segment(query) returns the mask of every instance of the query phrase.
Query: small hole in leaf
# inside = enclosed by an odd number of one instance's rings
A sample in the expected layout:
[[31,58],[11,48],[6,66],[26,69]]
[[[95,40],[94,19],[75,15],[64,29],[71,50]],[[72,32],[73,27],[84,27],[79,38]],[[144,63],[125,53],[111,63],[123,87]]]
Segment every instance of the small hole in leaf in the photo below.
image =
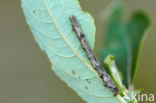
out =
[[88,86],[83,87],[87,90],[89,89]]
[[72,69],[72,74],[75,75],[76,75],[76,72],[73,70]]

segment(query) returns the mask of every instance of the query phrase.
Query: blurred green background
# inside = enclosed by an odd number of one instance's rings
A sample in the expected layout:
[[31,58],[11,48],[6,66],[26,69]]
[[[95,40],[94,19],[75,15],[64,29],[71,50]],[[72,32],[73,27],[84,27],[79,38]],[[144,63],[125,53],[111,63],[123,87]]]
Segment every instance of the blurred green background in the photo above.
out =
[[[39,47],[35,41],[25,21],[20,4],[20,0],[0,0],[0,103],[84,103],[84,101],[73,91],[63,82],[51,71],[51,65],[45,53],[41,51]],[[156,70],[156,37],[155,32],[156,34],[156,12],[155,14],[156,6],[156,0],[120,0],[125,4],[130,12],[137,9],[142,9],[148,13],[152,21],[151,29],[149,34],[144,43],[143,47],[141,51],[141,59],[135,83],[135,88],[144,88],[147,93],[151,93],[156,94],[156,84],[155,80],[156,76],[155,74]],[[96,41],[95,50],[98,50],[101,43],[102,42],[100,38],[103,37],[103,20],[100,15],[104,13],[105,8],[110,4],[111,0],[80,0],[82,6],[84,10],[88,11],[94,16],[97,29],[96,36]]]

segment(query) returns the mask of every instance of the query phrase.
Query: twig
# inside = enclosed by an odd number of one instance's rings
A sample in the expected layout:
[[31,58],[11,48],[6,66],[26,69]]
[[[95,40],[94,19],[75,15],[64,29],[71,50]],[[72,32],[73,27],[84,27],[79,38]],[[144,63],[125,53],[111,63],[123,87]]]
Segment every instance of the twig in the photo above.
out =
[[70,19],[73,29],[77,36],[80,41],[81,45],[83,49],[86,53],[87,56],[91,63],[93,67],[99,75],[102,80],[103,80],[104,86],[107,86],[114,94],[115,97],[117,95],[119,91],[117,87],[111,79],[110,77],[101,65],[99,61],[93,53],[86,39],[85,40],[85,36],[81,30],[79,25],[77,21],[75,16],[71,16]]

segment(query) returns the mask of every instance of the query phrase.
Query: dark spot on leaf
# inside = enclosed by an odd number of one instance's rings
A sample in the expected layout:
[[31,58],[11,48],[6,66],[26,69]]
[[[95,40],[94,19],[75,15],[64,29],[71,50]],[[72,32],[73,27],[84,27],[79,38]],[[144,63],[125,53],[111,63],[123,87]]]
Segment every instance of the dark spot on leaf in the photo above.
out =
[[88,86],[83,87],[87,90],[89,89]]
[[79,75],[79,80],[81,78]]
[[88,80],[90,79],[86,79],[86,81],[90,84],[92,83]]
[[33,14],[37,13],[35,12],[37,11],[33,10]]
[[72,74],[75,75],[76,75],[76,72],[73,70],[72,69]]

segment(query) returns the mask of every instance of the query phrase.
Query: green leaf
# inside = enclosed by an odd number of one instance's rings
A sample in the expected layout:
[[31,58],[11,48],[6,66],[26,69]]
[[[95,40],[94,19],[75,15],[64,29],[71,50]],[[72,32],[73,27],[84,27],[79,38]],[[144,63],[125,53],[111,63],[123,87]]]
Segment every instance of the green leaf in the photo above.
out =
[[70,21],[69,22],[69,17],[73,15],[77,17],[79,23],[92,49],[94,48],[95,36],[95,27],[94,22],[92,18],[89,13],[84,13],[81,9],[79,5],[78,0],[22,0],[22,6],[28,24],[33,34],[35,39],[39,45],[42,50],[47,54],[50,61],[51,62],[53,71],[74,90],[87,102],[90,103],[121,103],[119,102],[124,100],[119,96],[115,97],[111,91],[111,90],[104,86],[102,81],[97,74],[90,63],[85,53],[82,49],[80,45],[80,43],[76,35],[72,30],[72,27]]
[[147,16],[142,12],[135,12],[130,20],[127,21],[127,23],[123,22],[124,10],[125,10],[122,4],[117,3],[113,5],[110,11],[111,13],[107,21],[107,27],[105,31],[106,34],[104,40],[104,46],[102,50],[101,48],[100,55],[101,56],[99,56],[102,62],[105,59],[108,54],[111,54],[115,56],[116,58],[116,63],[119,70],[122,74],[123,78],[123,83],[127,86],[133,83],[136,70],[137,70],[138,61],[139,57],[139,53],[143,39],[145,32],[149,26],[149,20]]
[[104,61],[104,63],[108,65],[109,70],[111,74],[111,76],[115,82],[115,83],[117,86],[120,92],[120,95],[124,96],[123,92],[125,88],[122,82],[121,76],[116,65],[115,61],[115,57],[111,55],[108,55]]
[[140,50],[142,46],[145,34],[150,24],[150,22],[146,14],[143,13],[145,12],[138,11],[134,13],[132,17],[128,23],[128,24],[125,25],[126,29],[125,29],[129,40],[128,41],[130,47],[128,48],[131,48],[131,83],[135,82],[134,81],[134,79],[136,72],[136,71],[138,67],[139,56]]

